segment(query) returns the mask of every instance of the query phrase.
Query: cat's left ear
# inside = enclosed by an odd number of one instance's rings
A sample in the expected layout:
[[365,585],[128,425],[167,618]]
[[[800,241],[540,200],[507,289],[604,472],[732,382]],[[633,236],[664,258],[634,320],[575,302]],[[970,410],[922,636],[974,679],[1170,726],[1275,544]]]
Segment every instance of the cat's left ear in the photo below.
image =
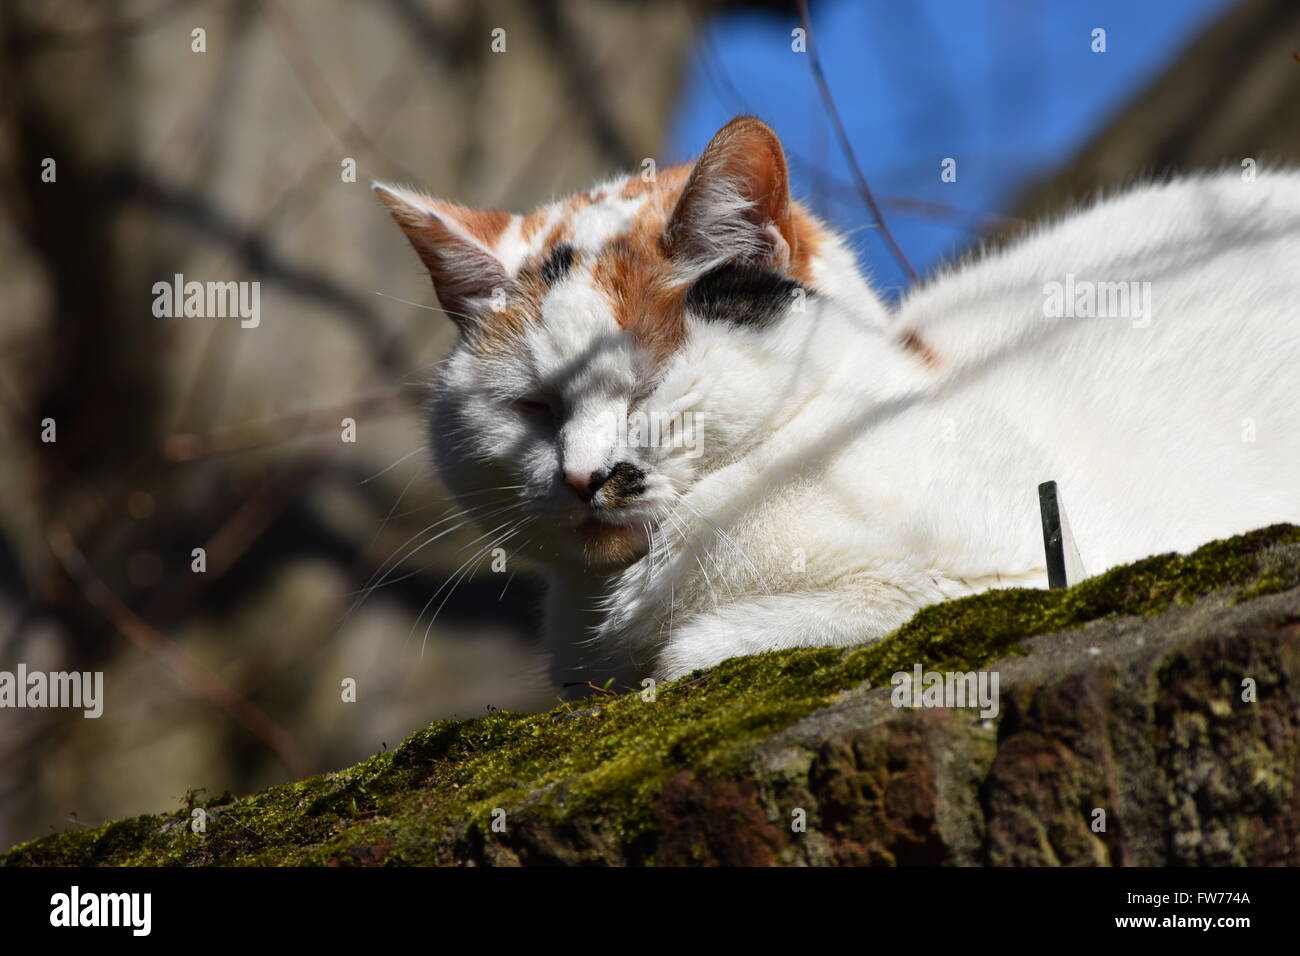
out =
[[429,272],[442,308],[460,325],[482,312],[498,290],[506,288],[510,280],[506,269],[492,248],[514,218],[510,213],[496,210],[483,211],[459,206],[408,190],[375,183],[372,188],[400,226]]
[[784,271],[795,258],[798,243],[791,216],[789,179],[784,152],[776,132],[755,117],[739,117],[722,128],[712,139],[695,165],[663,236],[673,258],[701,273],[728,262],[745,261]]

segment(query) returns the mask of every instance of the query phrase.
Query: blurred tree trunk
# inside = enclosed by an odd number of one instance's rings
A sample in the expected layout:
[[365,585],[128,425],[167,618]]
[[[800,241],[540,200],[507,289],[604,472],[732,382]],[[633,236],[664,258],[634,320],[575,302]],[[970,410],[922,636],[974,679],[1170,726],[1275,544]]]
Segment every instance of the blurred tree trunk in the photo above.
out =
[[[138,135],[134,100],[110,92],[131,84],[134,59],[112,8],[100,19],[101,40],[82,46],[64,47],[57,38],[61,18],[37,4],[0,4],[0,82],[6,93],[0,116],[0,170],[5,214],[44,274],[47,310],[40,328],[44,336],[23,343],[25,359],[14,369],[9,400],[19,393],[23,399],[4,410],[32,461],[24,491],[32,495],[4,524],[21,521],[31,530],[17,540],[37,613],[57,618],[76,658],[88,662],[102,660],[112,628],[78,596],[71,582],[50,560],[44,535],[57,523],[78,532],[95,523],[105,495],[116,495],[133,464],[147,458],[154,449],[160,403],[159,331],[149,309],[151,277],[170,260],[146,259],[140,224],[126,216],[127,198],[104,184],[105,164],[134,156]],[[53,421],[56,441],[43,441],[44,420]]]

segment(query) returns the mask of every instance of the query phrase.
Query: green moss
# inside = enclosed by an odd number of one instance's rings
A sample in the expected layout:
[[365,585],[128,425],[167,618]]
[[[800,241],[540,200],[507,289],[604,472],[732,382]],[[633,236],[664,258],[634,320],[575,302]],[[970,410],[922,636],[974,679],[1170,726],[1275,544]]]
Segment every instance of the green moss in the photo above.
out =
[[[1300,585],[1300,561],[1277,546],[1300,543],[1300,528],[1281,525],[1203,547],[1189,556],[1161,555],[1110,571],[1067,591],[1009,590],[990,592],[926,608],[896,632],[871,645],[843,649],[809,648],[738,658],[662,687],[653,703],[634,693],[592,699],[539,714],[494,713],[471,721],[440,721],[406,739],[400,747],[340,772],[324,774],[233,801],[227,795],[209,803],[206,833],[192,833],[190,809],[49,836],[15,848],[0,858],[4,865],[324,864],[358,862],[437,863],[439,842],[450,828],[463,827],[467,838],[486,837],[494,808],[556,821],[598,821],[634,860],[652,854],[653,808],[665,780],[685,768],[716,775],[744,774],[754,743],[832,702],[837,694],[865,683],[886,684],[893,673],[919,663],[929,669],[972,669],[1020,652],[1026,638],[1114,615],[1149,615],[1228,587],[1239,600]],[[186,797],[188,806],[200,806],[196,792]]]
[[1240,589],[1235,598],[1235,603],[1244,603],[1265,595],[1282,592],[1294,586],[1294,569],[1289,566],[1287,561],[1279,559]]

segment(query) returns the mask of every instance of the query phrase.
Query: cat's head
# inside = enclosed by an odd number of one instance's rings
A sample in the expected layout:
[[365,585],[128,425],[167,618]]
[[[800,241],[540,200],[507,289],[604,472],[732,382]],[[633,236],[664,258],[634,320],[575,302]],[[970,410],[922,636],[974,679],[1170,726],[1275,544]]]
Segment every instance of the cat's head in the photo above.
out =
[[772,332],[817,293],[829,260],[852,271],[851,260],[837,239],[790,199],[786,160],[777,136],[757,119],[742,117],[722,128],[694,165],[643,171],[523,215],[469,209],[400,188],[374,187],[429,270],[442,308],[459,325],[459,339],[436,384],[432,430],[438,466],[447,485],[482,514],[487,530],[510,529],[515,519],[531,519],[507,548],[532,541],[527,550],[554,564],[613,571],[644,555],[648,535],[682,492],[764,435],[765,426],[791,396],[779,380],[775,353],[791,351]]

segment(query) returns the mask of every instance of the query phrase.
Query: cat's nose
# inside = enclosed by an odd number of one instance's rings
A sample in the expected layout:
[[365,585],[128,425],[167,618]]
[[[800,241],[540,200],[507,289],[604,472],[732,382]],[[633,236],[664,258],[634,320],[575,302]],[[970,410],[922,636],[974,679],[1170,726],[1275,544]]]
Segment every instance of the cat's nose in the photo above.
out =
[[583,501],[590,501],[593,496],[605,479],[605,473],[600,471],[595,472],[585,471],[566,471],[564,473],[564,482],[572,487]]
[[646,473],[640,468],[628,462],[618,462],[610,469],[600,469],[591,472],[575,471],[564,471],[564,481],[576,491],[583,501],[590,502],[599,490],[606,489],[606,506],[617,505],[644,492]]

